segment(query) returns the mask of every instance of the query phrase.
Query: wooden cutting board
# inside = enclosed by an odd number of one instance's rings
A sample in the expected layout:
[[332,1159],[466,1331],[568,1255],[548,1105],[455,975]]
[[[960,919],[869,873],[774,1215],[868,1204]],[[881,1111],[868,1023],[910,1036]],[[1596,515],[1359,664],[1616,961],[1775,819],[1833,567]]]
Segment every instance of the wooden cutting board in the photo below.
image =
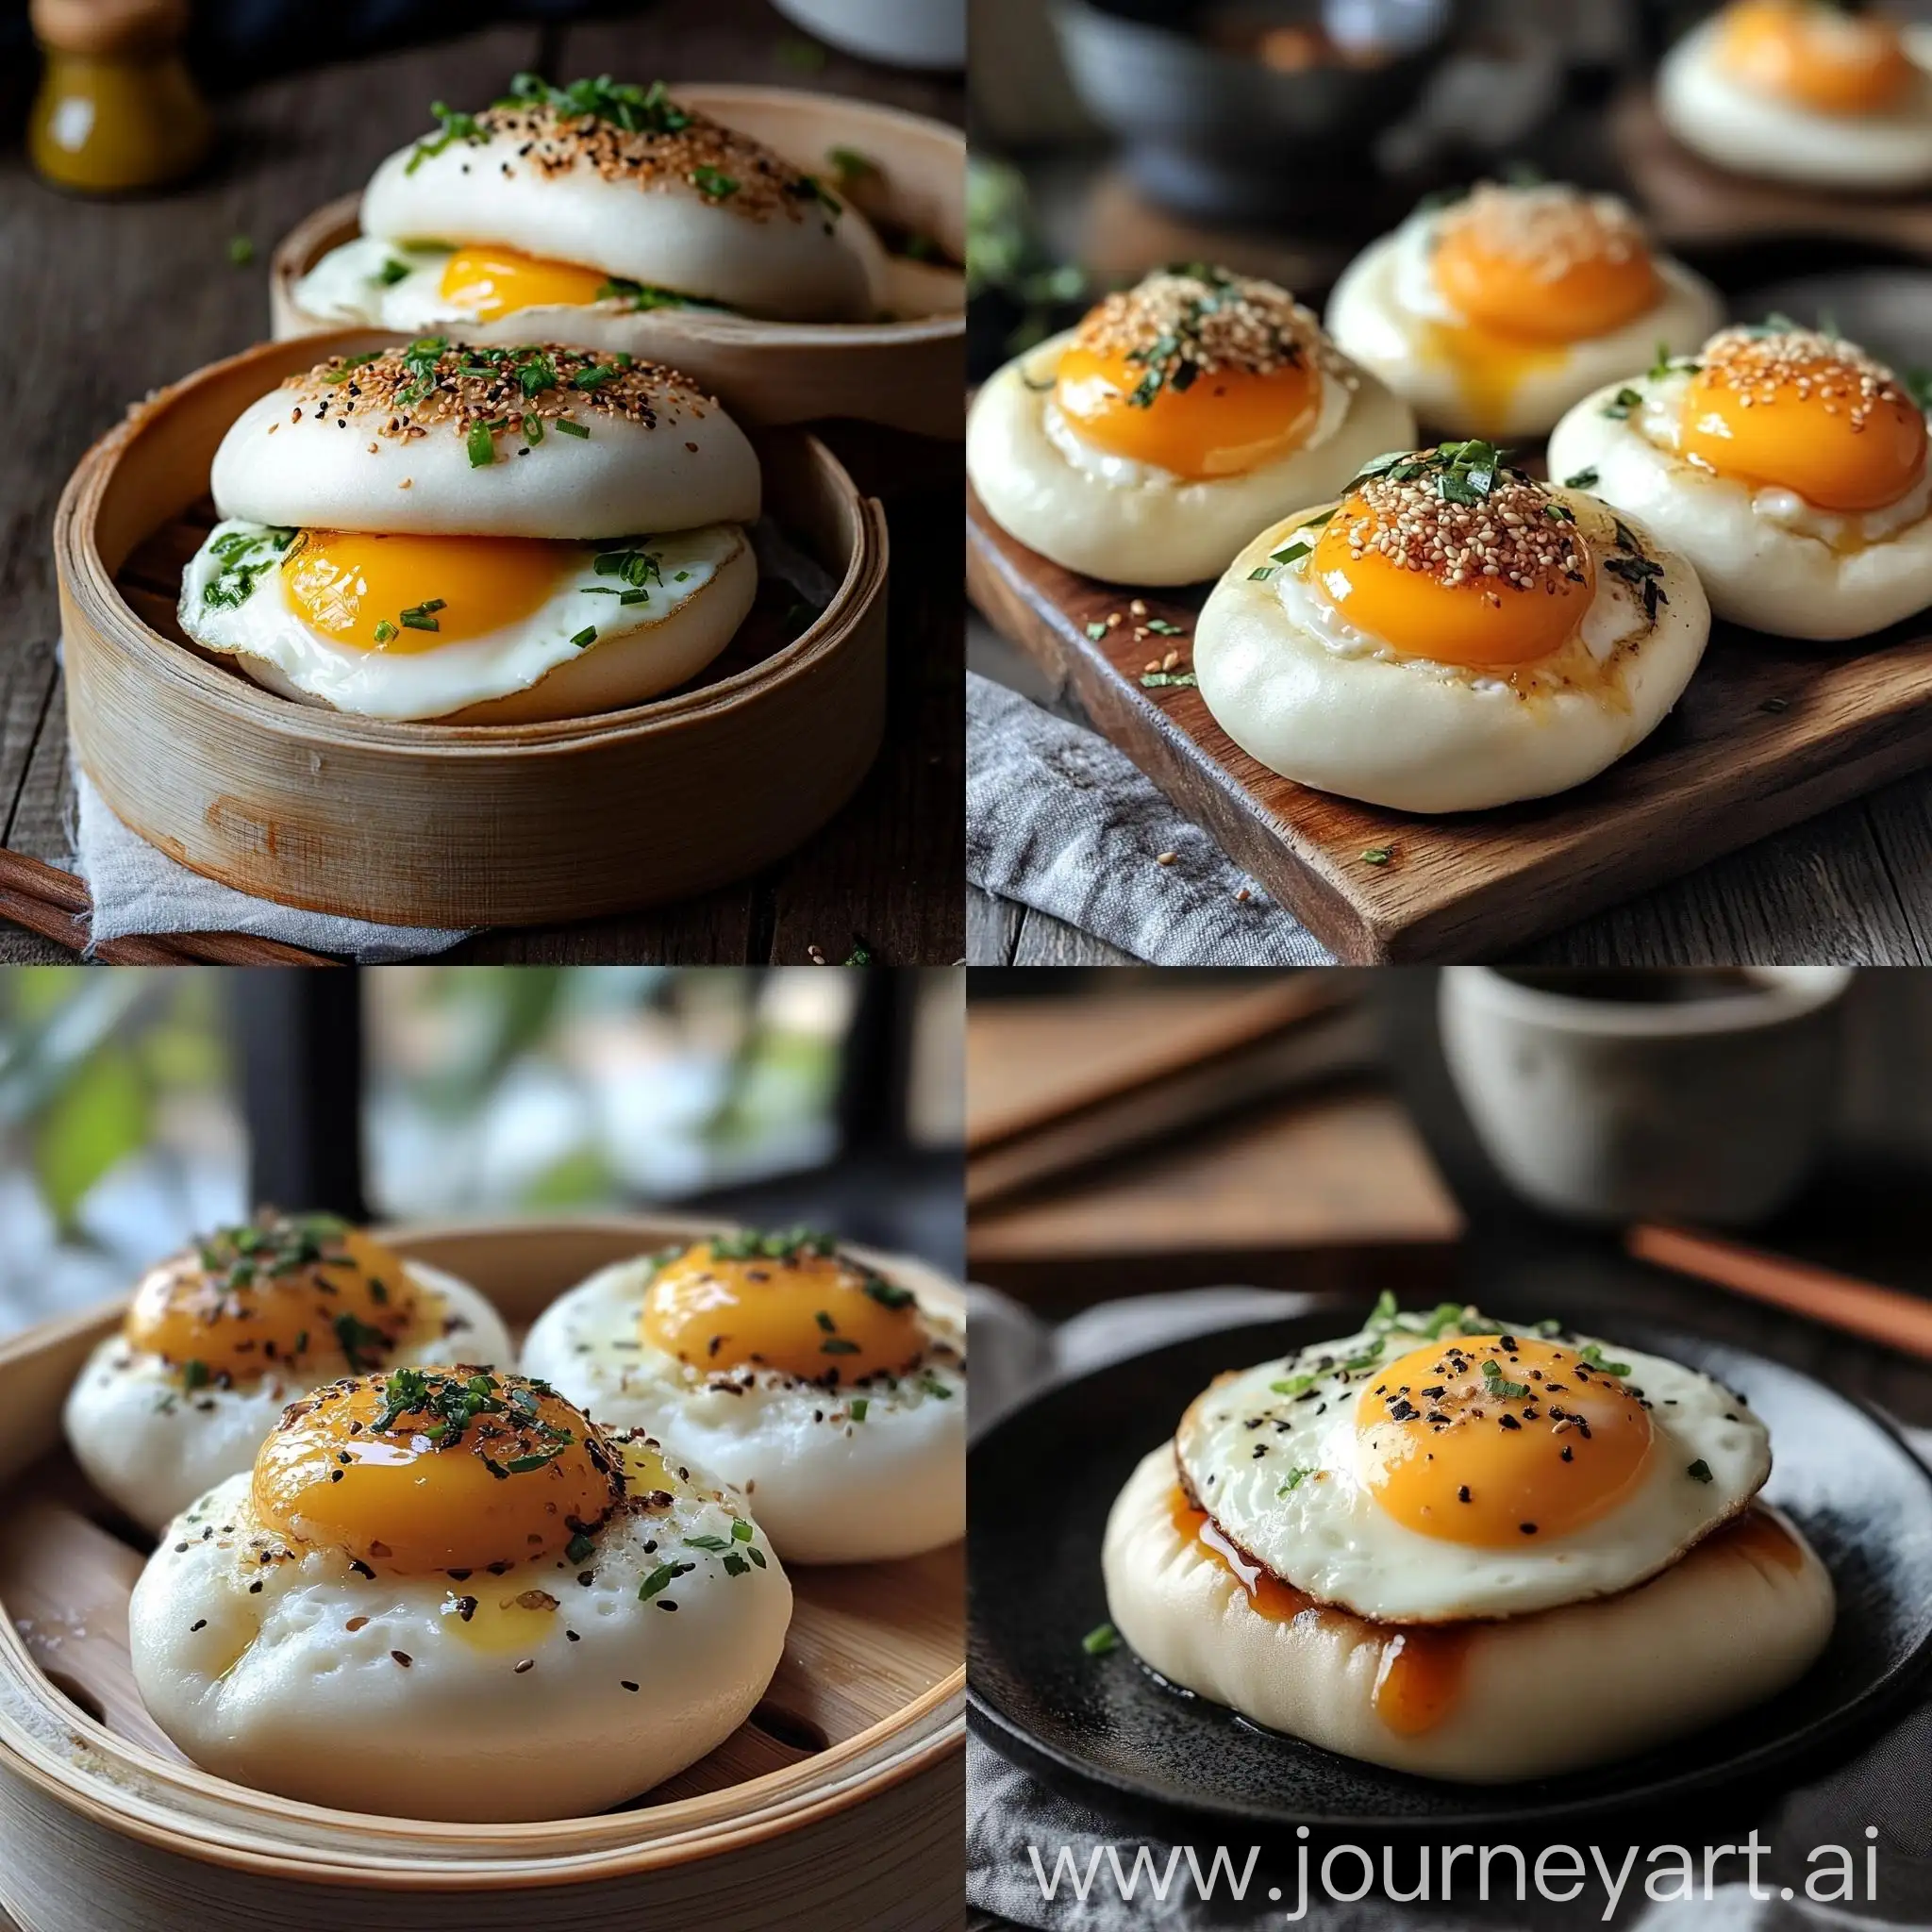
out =
[[1613,149],[1657,242],[1669,247],[1689,249],[1773,238],[1824,237],[1838,242],[1856,240],[1921,256],[1932,256],[1932,197],[1923,192],[1886,194],[1811,189],[1728,173],[1679,143],[1664,125],[1649,86],[1627,91],[1610,108],[1609,128]]
[[[1093,724],[1344,963],[1472,961],[1490,958],[1932,762],[1932,613],[1853,645],[1802,644],[1719,625],[1697,674],[1673,714],[1641,747],[1590,784],[1556,797],[1486,813],[1430,819],[1338,799],[1282,779],[1238,749],[1191,687],[1141,688],[1143,666],[1175,649],[1185,669],[1205,589],[1140,592],[1072,575],[1000,531],[969,491],[967,591],[989,621],[1074,692]],[[1180,635],[1134,634],[1149,619],[1177,625]],[[1115,612],[1121,623],[1091,637]],[[1128,612],[1138,594],[1145,616]]]

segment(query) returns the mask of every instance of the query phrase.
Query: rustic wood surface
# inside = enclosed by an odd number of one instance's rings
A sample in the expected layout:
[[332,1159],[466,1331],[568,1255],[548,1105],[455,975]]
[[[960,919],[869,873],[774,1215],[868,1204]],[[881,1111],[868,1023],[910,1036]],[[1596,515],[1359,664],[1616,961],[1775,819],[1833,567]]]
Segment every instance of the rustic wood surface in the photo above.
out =
[[[814,47],[761,0],[670,0],[641,19],[491,29],[454,41],[315,71],[250,90],[218,103],[227,148],[213,173],[166,199],[93,203],[59,195],[30,175],[17,152],[0,158],[0,304],[8,319],[8,355],[0,360],[0,409],[10,426],[8,460],[0,466],[0,845],[58,865],[69,862],[72,793],[48,528],[55,498],[79,454],[145,391],[267,335],[267,256],[286,230],[319,204],[359,185],[382,158],[425,124],[428,102],[488,100],[520,69],[787,85],[848,93],[959,123],[965,108],[958,81],[897,75]],[[861,939],[881,964],[953,961],[961,956],[960,499],[956,445],[908,446],[839,425],[830,439],[863,487],[887,501],[891,531],[891,675],[886,748],[855,799],[802,850],[750,881],[670,908],[598,922],[481,934],[448,958],[473,961],[727,963],[841,961]],[[71,958],[57,943],[0,920],[0,962]],[[256,258],[232,267],[230,242],[247,236]]]
[[1357,963],[1497,958],[1573,919],[1921,767],[1932,757],[1932,638],[1920,622],[1898,625],[1852,653],[1767,639],[1721,623],[1691,684],[1669,718],[1642,745],[1590,784],[1555,797],[1480,813],[1431,819],[1337,798],[1282,779],[1232,743],[1192,687],[1141,688],[1142,667],[1174,655],[1187,669],[1201,591],[1135,592],[1065,571],[1000,530],[971,498],[967,585],[979,609],[1066,691],[1111,741],[1341,959]]

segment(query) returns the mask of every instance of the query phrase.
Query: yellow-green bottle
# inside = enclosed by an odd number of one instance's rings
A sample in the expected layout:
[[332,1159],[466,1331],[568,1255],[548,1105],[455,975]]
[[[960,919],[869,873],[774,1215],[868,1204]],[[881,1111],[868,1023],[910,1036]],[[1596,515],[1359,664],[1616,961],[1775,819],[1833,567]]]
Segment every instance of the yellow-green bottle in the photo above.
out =
[[178,51],[189,23],[189,0],[31,0],[31,21],[45,59],[42,81],[28,119],[28,152],[38,173],[58,187],[87,193],[128,192],[168,185],[192,172],[207,155],[212,136],[212,118]]

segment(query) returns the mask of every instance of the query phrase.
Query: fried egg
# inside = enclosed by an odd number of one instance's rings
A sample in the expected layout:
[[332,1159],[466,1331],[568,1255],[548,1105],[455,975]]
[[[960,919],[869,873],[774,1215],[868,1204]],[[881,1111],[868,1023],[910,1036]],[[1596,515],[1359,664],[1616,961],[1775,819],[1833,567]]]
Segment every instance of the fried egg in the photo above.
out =
[[437,108],[440,129],[389,157],[362,196],[359,238],[325,255],[294,289],[296,306],[311,316],[508,344],[541,336],[612,350],[645,348],[638,319],[658,308],[692,307],[789,322],[870,321],[886,283],[887,258],[867,222],[818,179],[757,142],[675,100],[660,83],[647,88],[599,78],[558,88],[523,74],[507,98],[475,114]]
[[495,724],[581,716],[641,701],[693,678],[729,641],[756,598],[758,568],[743,526],[759,513],[758,461],[739,426],[676,373],[648,363],[554,347],[459,348],[436,336],[385,353],[332,358],[257,400],[231,426],[216,454],[210,481],[221,521],[185,568],[178,616],[184,633],[203,648],[232,656],[255,680],[286,696],[371,717]]
[[1742,174],[1829,189],[1903,190],[1932,179],[1932,82],[1925,34],[1872,10],[1812,0],[1735,0],[1687,34],[1665,57],[1658,71],[1657,108],[1675,139],[1719,165]]
[[63,1424],[74,1457],[100,1493],[151,1531],[223,1479],[251,1467],[258,1448],[289,1402],[346,1373],[392,1365],[414,1366],[457,1357],[492,1365],[512,1362],[515,1351],[499,1315],[475,1289],[425,1263],[402,1258],[376,1237],[326,1215],[264,1211],[251,1224],[219,1230],[155,1267],[139,1283],[123,1325],[93,1351],[67,1398]]
[[1362,1332],[1218,1379],[1189,1407],[1174,1438],[1141,1461],[1110,1512],[1103,1557],[1111,1618],[1137,1654],[1165,1678],[1314,1742],[1395,1768],[1476,1782],[1525,1777],[1592,1765],[1689,1731],[1772,1694],[1807,1669],[1828,1638],[1834,1608],[1830,1577],[1790,1521],[1756,1500],[1772,1466],[1768,1433],[1740,1395],[1677,1363],[1563,1331],[1511,1332],[1457,1305],[1404,1316],[1387,1295]]
[[1790,638],[1837,640],[1865,636],[1932,604],[1932,481],[1927,481],[1927,417],[1897,376],[1851,342],[1780,322],[1767,326],[1725,328],[1697,352],[1587,397],[1559,424],[1549,443],[1553,475],[1580,475],[1607,504],[1665,527],[1699,575],[1717,616]]
[[288,1408],[248,1469],[220,1484],[172,1524],[136,1585],[130,1607],[130,1651],[136,1681],[150,1715],[192,1761],[221,1777],[317,1805],[406,1818],[501,1822],[586,1816],[635,1797],[715,1748],[752,1713],[779,1661],[792,1601],[790,1582],[741,1498],[675,1450],[641,1435],[609,1436],[541,1382],[464,1366],[347,1378]]
[[1506,465],[1492,445],[1473,441],[1375,459],[1340,500],[1267,528],[1238,556],[1210,593],[1196,624],[1193,662],[1202,700],[1231,739],[1274,772],[1324,791],[1411,812],[1475,810],[1562,791],[1591,778],[1643,741],[1672,708],[1694,671],[1708,637],[1709,612],[1694,572],[1634,517],[1619,518],[1583,491],[1550,488]]
[[1311,313],[1274,285],[1206,267],[1154,273],[1132,290],[1110,295],[1077,326],[1009,362],[982,388],[968,417],[967,471],[987,510],[1008,534],[1065,568],[1110,580],[1157,586],[1211,577],[1260,525],[1332,493],[1373,454],[1413,440],[1409,409],[1330,344]]
[[1541,436],[1579,395],[1653,358],[1660,344],[1673,353],[1690,348],[1718,325],[1723,310],[1715,291],[1686,266],[1651,251],[1639,222],[1623,203],[1561,185],[1525,187],[1481,183],[1457,202],[1420,208],[1391,235],[1374,243],[1342,274],[1329,304],[1325,324],[1339,349],[1381,378],[1441,432],[1495,440]]
[[954,1541],[964,1533],[964,1324],[824,1236],[727,1234],[602,1270],[550,1306],[529,1333],[525,1367],[547,1378],[608,1427],[641,1427],[676,1441],[742,1489],[788,1563],[857,1562],[907,1557]]

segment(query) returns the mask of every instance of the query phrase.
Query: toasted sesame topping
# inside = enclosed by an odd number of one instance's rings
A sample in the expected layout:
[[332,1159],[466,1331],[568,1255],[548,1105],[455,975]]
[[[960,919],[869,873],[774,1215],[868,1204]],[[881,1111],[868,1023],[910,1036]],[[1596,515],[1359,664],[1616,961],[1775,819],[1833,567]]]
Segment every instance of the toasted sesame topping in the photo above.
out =
[[1616,197],[1586,194],[1573,186],[1555,184],[1517,187],[1484,181],[1438,216],[1438,238],[1461,233],[1480,254],[1521,263],[1537,280],[1555,283],[1582,262],[1640,260],[1648,254],[1644,234],[1633,211]]
[[528,425],[560,422],[587,436],[580,415],[599,413],[653,428],[703,415],[715,405],[677,371],[632,358],[548,345],[504,348],[454,344],[434,335],[367,358],[337,358],[287,379],[282,387],[297,399],[292,421],[311,412],[345,427],[352,420],[378,437],[410,441],[442,426],[473,443],[473,462],[481,455],[481,441],[508,431],[534,441]]
[[1149,402],[1163,384],[1182,391],[1199,375],[1225,369],[1261,375],[1308,360],[1339,378],[1353,373],[1323,334],[1316,316],[1277,285],[1203,265],[1155,273],[1131,289],[1111,293],[1083,320],[1076,336],[1077,344],[1100,356],[1122,355],[1147,369],[1141,386]]
[[1486,589],[1556,591],[1561,583],[1588,583],[1591,558],[1573,523],[1551,515],[1552,496],[1524,473],[1496,468],[1488,473],[1491,480],[1478,492],[1453,492],[1442,486],[1458,473],[1440,460],[1462,444],[1358,480],[1337,521],[1355,560],[1375,554],[1407,570],[1426,574],[1444,586],[1481,582]]
[[1853,428],[1861,428],[1878,402],[1896,403],[1909,400],[1892,372],[1856,345],[1821,331],[1799,328],[1771,330],[1738,325],[1718,332],[1700,354],[1702,386],[1731,390],[1744,408],[1771,406],[1788,390],[1803,401],[1821,400],[1828,410],[1843,409]]
[[418,144],[408,169],[458,143],[477,147],[498,138],[514,149],[500,164],[506,177],[525,166],[548,178],[588,168],[607,181],[629,183],[644,192],[692,189],[709,205],[725,208],[748,220],[763,222],[778,214],[795,223],[814,218],[829,224],[841,207],[815,177],[798,171],[767,146],[673,99],[660,82],[646,88],[614,82],[608,76],[554,87],[528,74],[516,76],[510,94],[474,116],[436,107],[442,132]]

